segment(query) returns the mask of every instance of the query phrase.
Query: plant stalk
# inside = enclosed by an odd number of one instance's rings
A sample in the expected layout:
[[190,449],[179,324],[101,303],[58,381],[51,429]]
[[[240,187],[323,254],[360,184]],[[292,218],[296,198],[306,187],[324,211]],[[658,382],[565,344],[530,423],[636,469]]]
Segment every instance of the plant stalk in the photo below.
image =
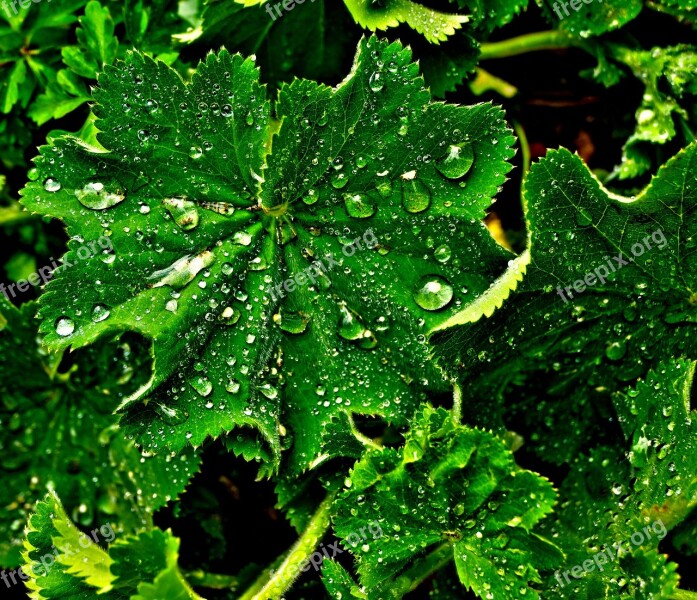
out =
[[301,536],[285,555],[277,570],[273,571],[269,569],[265,570],[253,585],[241,596],[238,600],[277,600],[293,583],[301,573],[298,567],[313,553],[317,545],[326,532],[330,524],[329,513],[335,497],[335,493],[330,493],[316,511],[306,529]]
[[446,542],[435,550],[423,558],[415,562],[413,566],[389,584],[391,597],[401,597],[417,588],[423,581],[441,569],[453,559],[453,547],[450,542]]
[[536,51],[560,49],[577,46],[583,46],[582,42],[575,40],[570,36],[564,32],[555,30],[527,34],[497,42],[491,42],[482,44],[480,58],[484,60],[510,57]]

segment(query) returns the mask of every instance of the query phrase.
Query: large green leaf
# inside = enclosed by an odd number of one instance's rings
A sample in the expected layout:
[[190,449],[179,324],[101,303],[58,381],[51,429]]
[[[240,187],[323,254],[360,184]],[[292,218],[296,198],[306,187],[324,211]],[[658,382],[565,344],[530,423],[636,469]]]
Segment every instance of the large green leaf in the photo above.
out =
[[58,373],[59,356],[47,354],[39,348],[34,319],[35,307],[26,304],[19,312],[0,295],[0,450],[3,456],[0,474],[0,564],[12,567],[18,565],[22,531],[33,504],[51,488],[62,494],[74,519],[84,526],[100,524],[109,519],[119,531],[135,530],[152,524],[153,512],[181,493],[198,467],[198,459],[191,450],[175,458],[168,455],[144,456],[116,428],[117,418],[112,414],[115,400],[136,388],[137,371],[147,367],[146,354],[139,356],[137,345],[124,340],[119,344],[100,344],[75,354],[70,373]]
[[334,529],[357,557],[359,574],[370,598],[390,590],[390,598],[402,597],[394,591],[407,592],[413,578],[405,577],[393,581],[415,562],[411,572],[417,572],[419,563],[436,565],[454,559],[461,583],[482,598],[518,598],[525,592],[527,597],[539,598],[536,584],[542,583],[538,569],[548,569],[560,563],[562,555],[554,545],[529,531],[552,509],[556,494],[550,483],[536,474],[518,468],[505,444],[490,433],[454,424],[448,411],[426,407],[412,421],[403,449],[370,450],[352,470],[347,490],[338,498]]
[[[471,318],[492,312],[517,282],[522,262],[513,263],[512,274],[489,289],[508,266],[511,255],[495,243],[480,220],[508,171],[513,139],[499,109],[487,104],[463,107],[432,103],[407,49],[374,39],[361,42],[352,74],[335,90],[303,79],[282,87],[272,110],[252,61],[228,53],[210,54],[187,84],[166,65],[133,52],[119,68],[107,68],[95,96],[100,142],[107,151],[90,148],[68,136],[43,149],[36,160],[38,180],[23,189],[23,203],[31,210],[63,219],[73,239],[66,260],[74,264],[46,287],[40,315],[49,348],[81,347],[112,331],[134,330],[152,340],[154,364],[151,380],[122,404],[125,425],[149,450],[177,450],[238,426],[259,429],[277,464],[283,445],[293,445],[292,468],[312,467],[331,457],[322,447],[323,429],[339,413],[377,414],[401,424],[428,388],[443,388],[442,376],[430,366],[426,333],[465,311]],[[114,251],[79,260],[79,245],[108,235]]]
[[[612,415],[610,393],[645,374],[663,358],[684,356],[696,358],[695,337],[695,209],[697,205],[696,144],[692,144],[662,167],[646,189],[634,198],[619,197],[601,186],[578,157],[565,150],[551,152],[531,169],[525,188],[529,221],[531,262],[523,284],[498,315],[465,328],[443,334],[439,349],[444,361],[454,361],[461,365],[472,420],[503,428],[503,419],[526,436],[545,459],[562,462],[570,459],[585,445],[616,437],[618,430]],[[491,398],[510,400],[504,416],[499,410],[491,410]],[[477,410],[478,402],[486,403],[486,410]]]

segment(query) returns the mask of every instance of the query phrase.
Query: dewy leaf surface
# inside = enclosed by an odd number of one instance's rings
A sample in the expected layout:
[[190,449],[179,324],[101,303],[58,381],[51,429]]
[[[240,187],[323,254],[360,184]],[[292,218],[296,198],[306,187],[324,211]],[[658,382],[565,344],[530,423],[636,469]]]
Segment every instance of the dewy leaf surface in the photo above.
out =
[[[695,327],[697,320],[695,288],[696,258],[697,144],[690,145],[662,167],[647,188],[635,198],[618,197],[602,187],[579,158],[564,150],[551,152],[531,169],[526,185],[531,261],[524,281],[499,314],[461,330],[448,332],[440,339],[439,351],[446,361],[454,358],[463,369],[463,391],[473,402],[486,401],[486,412],[470,405],[473,419],[492,417],[487,426],[502,426],[504,415],[491,409],[491,397],[510,400],[504,420],[531,441],[535,450],[550,461],[569,461],[582,446],[618,435],[609,395],[619,387],[635,381],[667,356],[696,358]],[[581,293],[572,288],[576,281],[582,282]]]
[[116,429],[117,419],[113,414],[113,401],[136,387],[137,372],[148,366],[133,345],[122,339],[118,345],[99,344],[75,353],[71,373],[57,373],[59,357],[41,351],[37,338],[34,304],[26,304],[19,310],[10,305],[0,293],[0,371],[0,482],[0,562],[7,566],[16,566],[20,560],[21,535],[32,506],[49,489],[54,489],[63,496],[68,510],[81,525],[92,527],[113,519],[116,529],[128,531],[152,525],[152,513],[181,493],[198,467],[198,458],[189,450],[175,458],[168,455],[144,456]]
[[[426,407],[415,417],[402,449],[369,450],[351,471],[350,486],[338,499],[334,529],[358,558],[358,570],[369,597],[379,597],[380,592],[394,589],[391,579],[402,573],[408,565],[431,554],[454,560],[462,584],[483,598],[540,598],[534,584],[542,582],[538,570],[547,569],[561,561],[561,554],[555,546],[529,531],[551,510],[556,496],[552,485],[542,477],[519,468],[504,443],[490,433],[454,424],[448,411]],[[361,527],[367,525],[372,535],[365,543],[356,541]]]
[[[343,411],[379,415],[399,423],[412,412],[424,389],[444,386],[428,359],[427,332],[469,307],[505,270],[511,255],[495,243],[480,220],[508,171],[513,139],[499,109],[487,104],[465,107],[432,103],[407,49],[372,38],[361,42],[352,74],[335,90],[303,79],[282,87],[273,113],[252,61],[225,52],[210,54],[187,84],[168,66],[135,53],[116,68],[107,67],[94,98],[100,142],[108,152],[97,153],[68,137],[58,139],[37,158],[38,179],[23,190],[23,202],[30,210],[64,219],[72,239],[66,260],[73,264],[45,289],[41,325],[49,348],[80,347],[111,331],[133,330],[152,340],[153,378],[122,405],[125,426],[150,450],[177,450],[240,426],[259,429],[278,464],[281,448],[293,444],[292,468],[307,468],[331,457],[322,451],[322,431],[331,418]],[[81,260],[80,247],[108,235],[112,249]]]
[[[636,385],[614,395],[613,403],[626,440],[624,453],[605,446],[597,447],[586,456],[578,456],[561,488],[560,511],[542,523],[542,530],[560,545],[566,554],[566,564],[548,582],[550,593],[555,598],[579,598],[627,599],[636,597],[661,599],[672,597],[678,582],[677,565],[666,560],[659,545],[673,528],[687,517],[697,503],[697,487],[693,415],[690,403],[690,393],[694,379],[695,362],[671,359],[661,363]],[[594,567],[578,579],[563,573],[603,551],[608,563],[601,569]]]

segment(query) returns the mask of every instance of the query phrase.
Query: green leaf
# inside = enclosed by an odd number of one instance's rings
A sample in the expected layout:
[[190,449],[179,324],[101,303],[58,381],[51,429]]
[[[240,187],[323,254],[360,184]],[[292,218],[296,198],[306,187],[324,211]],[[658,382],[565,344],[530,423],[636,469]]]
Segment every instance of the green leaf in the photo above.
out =
[[[470,320],[491,312],[517,283],[518,272],[489,288],[506,271],[511,255],[495,243],[480,221],[508,171],[513,139],[498,109],[486,104],[460,107],[432,103],[407,50],[373,39],[361,43],[352,74],[336,89],[301,80],[282,87],[272,111],[252,61],[223,52],[209,55],[188,84],[168,67],[134,52],[119,68],[106,68],[95,95],[100,143],[110,152],[95,153],[69,138],[58,139],[37,158],[38,179],[22,191],[28,209],[64,219],[70,235],[93,241],[107,230],[114,251],[78,262],[76,241],[66,258],[74,264],[48,285],[42,300],[42,327],[49,348],[82,347],[108,332],[134,330],[152,340],[154,366],[151,380],[122,404],[125,428],[150,450],[178,449],[238,427],[258,429],[271,450],[277,468],[281,450],[292,445],[291,471],[315,466],[330,458],[322,444],[323,430],[340,413],[376,414],[401,424],[422,397],[424,388],[444,389],[441,375],[430,364],[426,333],[465,312]],[[60,152],[65,168],[58,173],[49,157]],[[96,306],[108,307],[108,319],[91,318]],[[73,333],[55,328],[69,318]]]
[[110,593],[113,577],[108,570],[112,562],[109,556],[86,535],[82,533],[75,527],[67,516],[56,494],[52,492],[36,505],[35,512],[30,518],[26,533],[23,572],[31,578],[25,583],[30,591],[30,597],[36,600],[56,598],[67,599],[86,598],[93,588],[99,589],[105,599],[118,598],[118,595]]
[[145,367],[146,357],[134,340],[122,339],[118,345],[100,344],[75,354],[71,373],[58,373],[60,355],[47,355],[38,345],[33,305],[25,305],[21,311],[15,308],[0,294],[0,362],[0,449],[2,453],[3,483],[0,493],[0,563],[6,566],[18,565],[21,532],[33,504],[51,488],[62,495],[73,518],[85,526],[100,524],[108,518],[121,530],[134,530],[152,523],[152,513],[180,494],[198,468],[198,458],[190,450],[175,458],[167,455],[143,456],[116,428],[117,418],[111,413],[119,398],[137,387],[137,372]]
[[538,5],[542,8],[548,21],[563,30],[582,38],[597,36],[619,29],[637,17],[641,11],[643,6],[642,0],[623,0],[619,2],[607,2],[599,0],[588,2],[580,0],[574,2],[578,9],[568,3],[551,0],[537,0]]
[[337,562],[333,560],[325,560],[322,565],[322,581],[330,597],[336,600],[344,600],[353,598],[368,599],[367,595],[358,589],[350,574]]
[[[697,180],[694,176],[697,146],[693,143],[662,167],[647,188],[635,197],[623,198],[602,187],[579,158],[564,150],[551,152],[531,169],[525,187],[529,221],[531,261],[524,281],[501,313],[467,328],[446,332],[436,341],[442,360],[462,366],[464,404],[478,423],[504,431],[508,426],[524,436],[538,454],[556,463],[571,460],[583,446],[616,439],[619,432],[612,424],[610,393],[638,379],[667,356],[695,356],[695,300],[694,289],[695,257],[694,212],[697,205]],[[492,396],[498,405],[508,399],[505,415],[498,409],[492,410]]]
[[560,511],[540,524],[544,534],[553,539],[565,551],[565,562],[545,581],[546,595],[562,600],[581,598],[604,600],[628,600],[632,598],[673,598],[678,584],[677,564],[668,562],[667,555],[658,552],[657,545],[667,532],[663,523],[638,510],[636,502],[627,483],[632,479],[632,474],[621,454],[614,449],[600,447],[574,461],[571,472],[560,489]]
[[644,83],[645,89],[640,106],[636,112],[637,127],[625,144],[622,163],[615,169],[621,179],[637,177],[650,168],[651,162],[645,158],[641,150],[642,143],[665,144],[676,136],[676,121],[689,120],[687,107],[691,106],[697,94],[697,81],[694,74],[697,70],[697,54],[692,46],[682,45],[664,48],[655,48],[650,51],[634,50],[620,46],[612,46],[613,57],[630,68],[635,76]]
[[[533,598],[539,597],[534,584],[542,582],[537,568],[548,569],[560,563],[561,555],[554,545],[529,531],[552,509],[556,492],[547,480],[531,472],[518,468],[505,444],[490,433],[454,424],[448,411],[426,407],[414,418],[401,451],[390,449],[368,451],[352,470],[349,488],[338,498],[334,529],[356,556],[360,578],[369,596],[401,586],[400,580],[392,582],[412,561],[422,556],[441,555],[455,561],[461,583],[481,597],[517,598],[522,588]],[[360,538],[367,525],[372,536]]]
[[448,14],[437,11],[410,0],[385,0],[379,3],[372,2],[368,0],[344,0],[347,7],[358,24],[372,31],[383,30],[405,23],[422,35],[430,42],[436,44],[445,40],[470,20],[467,15]]
[[116,57],[118,48],[118,41],[114,35],[114,23],[107,7],[103,7],[98,1],[94,0],[86,4],[84,16],[79,18],[80,26],[76,30],[79,47],[64,47],[62,51],[63,61],[72,71],[81,76],[91,79],[95,79],[98,72],[102,70],[104,65],[111,64]]
[[[32,592],[31,597],[36,599],[67,598],[93,598],[145,600],[185,600],[202,600],[192,590],[177,567],[179,540],[173,537],[170,531],[153,530],[129,537],[116,539],[106,552],[79,531],[67,516],[57,496],[52,492],[42,501],[37,504],[35,513],[30,519],[25,545],[25,573],[31,577],[27,584]],[[55,557],[55,564],[48,560],[48,556]]]
[[325,81],[339,81],[338,75],[349,65],[361,33],[343,3],[320,0],[304,3],[298,10],[284,11],[280,19],[274,11],[272,17],[264,6],[244,6],[240,3],[223,0],[213,0],[205,4],[201,17],[202,25],[193,31],[181,34],[176,37],[187,42],[196,42],[197,46],[214,47],[224,46],[231,52],[238,52],[245,56],[255,54],[264,81],[275,87],[283,81],[289,81],[294,76]]
[[25,82],[27,73],[25,60],[17,60],[10,69],[9,74],[6,80],[2,81],[2,86],[0,89],[0,111],[5,114],[9,113],[15,105],[19,102],[21,97],[20,93],[21,85]]
[[619,421],[631,446],[628,456],[630,464],[636,469],[637,477],[633,490],[638,502],[637,512],[653,519],[660,518],[668,529],[684,520],[697,504],[697,451],[693,421],[695,417],[690,405],[690,397],[694,379],[695,363],[684,360],[671,360],[660,364],[656,371],[650,371],[645,381],[639,382],[625,393],[618,393],[614,399]]
[[528,7],[529,0],[450,0],[450,2],[457,5],[459,10],[466,11],[470,19],[471,26],[488,33],[509,23]]

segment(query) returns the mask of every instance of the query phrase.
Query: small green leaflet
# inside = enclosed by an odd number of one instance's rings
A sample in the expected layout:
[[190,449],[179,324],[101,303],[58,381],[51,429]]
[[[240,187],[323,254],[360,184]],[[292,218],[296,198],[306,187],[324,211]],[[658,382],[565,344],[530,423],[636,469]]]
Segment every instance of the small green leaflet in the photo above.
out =
[[[427,390],[448,388],[430,362],[427,334],[465,311],[472,320],[491,312],[517,283],[519,270],[491,289],[514,257],[495,243],[481,221],[510,168],[513,139],[500,110],[486,103],[466,108],[432,102],[408,50],[373,38],[360,42],[354,70],[335,90],[303,79],[283,86],[272,106],[252,61],[223,51],[208,56],[187,84],[169,66],[134,52],[117,68],[107,67],[94,94],[99,143],[109,152],[92,150],[72,137],[59,138],[36,159],[36,179],[22,191],[24,205],[33,211],[63,219],[72,238],[66,260],[73,265],[47,286],[39,315],[49,348],[83,347],[106,333],[131,329],[151,340],[154,363],[151,380],[122,404],[123,424],[149,451],[176,450],[238,427],[258,429],[272,453],[271,470],[278,467],[282,448],[291,446],[290,471],[312,468],[332,457],[323,450],[323,429],[340,412],[376,415],[403,424]],[[82,246],[107,235],[113,249],[81,259]],[[308,278],[321,261],[325,272]]]
[[[31,577],[27,583],[32,600],[50,599],[73,600],[98,597],[107,600],[202,600],[190,587],[179,570],[178,561],[179,540],[173,537],[170,531],[156,529],[133,536],[118,538],[105,551],[79,530],[68,518],[56,494],[50,493],[37,505],[26,532],[23,572]],[[51,565],[45,556],[52,556],[55,560]]]
[[[447,411],[426,406],[414,418],[402,449],[369,450],[351,472],[348,488],[337,500],[334,529],[357,558],[359,576],[369,598],[390,590],[390,597],[397,598],[411,590],[399,588],[403,584],[412,585],[421,563],[436,568],[454,559],[461,583],[482,598],[512,599],[522,597],[539,598],[540,571],[559,566],[562,554],[553,544],[530,531],[552,508],[556,495],[552,485],[542,477],[519,468],[504,443],[490,433],[455,424]],[[374,536],[363,543],[357,533],[367,525]],[[400,578],[408,568],[410,576]]]

